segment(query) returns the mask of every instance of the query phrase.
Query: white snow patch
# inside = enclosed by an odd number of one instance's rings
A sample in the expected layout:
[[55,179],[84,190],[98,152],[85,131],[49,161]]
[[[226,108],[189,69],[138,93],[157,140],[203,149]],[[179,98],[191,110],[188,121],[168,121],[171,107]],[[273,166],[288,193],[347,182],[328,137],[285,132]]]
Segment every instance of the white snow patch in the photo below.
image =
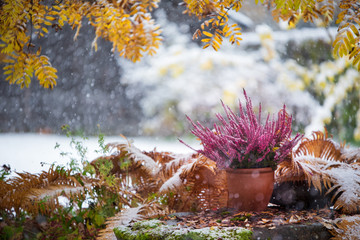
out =
[[[65,166],[70,161],[69,157],[61,156],[60,151],[72,153],[73,157],[78,157],[75,150],[71,148],[69,144],[71,139],[61,135],[39,134],[26,134],[9,133],[5,134],[0,134],[0,165],[9,164],[14,175],[14,171],[21,172],[39,173],[42,171],[46,171],[49,169],[49,165],[54,163]],[[169,140],[154,137],[152,138],[138,137],[134,139],[134,145],[144,151],[151,151],[155,149],[158,151],[163,151],[177,153],[189,153],[193,152],[191,149],[180,143],[177,139]],[[98,139],[95,137],[90,137],[89,140],[85,141],[84,146],[88,148],[86,158],[90,161],[100,156],[94,151],[98,149]],[[126,140],[119,136],[105,136],[105,143],[118,142],[126,143]],[[197,146],[199,143],[192,141],[187,141],[193,146]],[[56,143],[60,143],[60,149],[54,149]],[[47,164],[42,167],[41,162],[46,163]]]

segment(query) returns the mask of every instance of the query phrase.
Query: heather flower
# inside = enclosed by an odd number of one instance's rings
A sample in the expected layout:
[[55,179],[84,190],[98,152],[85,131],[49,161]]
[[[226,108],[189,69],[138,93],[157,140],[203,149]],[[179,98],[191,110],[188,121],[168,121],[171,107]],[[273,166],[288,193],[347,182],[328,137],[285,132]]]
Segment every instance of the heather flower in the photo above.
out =
[[[292,149],[298,142],[302,136],[298,134],[293,138],[291,138],[292,128],[291,129],[292,118],[286,111],[286,105],[278,112],[276,119],[268,114],[264,124],[261,124],[261,104],[259,104],[259,112],[257,116],[253,110],[251,99],[247,95],[244,89],[244,94],[246,102],[245,109],[239,101],[239,114],[235,114],[228,106],[221,102],[225,112],[225,117],[220,114],[215,114],[220,124],[214,124],[213,129],[204,126],[199,122],[194,122],[187,115],[187,118],[194,128],[190,131],[202,141],[203,149],[198,150],[192,149],[215,161],[219,168],[252,168],[271,167],[275,169],[277,164],[288,159]],[[183,144],[188,145],[180,140]]]

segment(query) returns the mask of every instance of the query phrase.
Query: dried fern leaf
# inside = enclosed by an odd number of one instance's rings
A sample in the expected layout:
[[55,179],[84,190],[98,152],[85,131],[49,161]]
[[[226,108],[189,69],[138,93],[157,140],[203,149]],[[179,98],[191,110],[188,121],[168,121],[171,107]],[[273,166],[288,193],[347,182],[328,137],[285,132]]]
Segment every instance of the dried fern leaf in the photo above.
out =
[[80,184],[71,174],[71,170],[57,169],[51,167],[48,172],[43,171],[41,174],[17,173],[19,176],[7,180],[4,184],[6,184],[4,188],[8,188],[6,192],[0,194],[0,208],[9,210],[14,209],[17,214],[22,210],[35,214],[40,213],[44,214],[53,211],[54,207],[60,206],[57,197],[61,195],[69,197],[75,197],[79,194],[84,194],[83,187],[90,187],[87,185],[83,185],[88,183],[84,177],[82,180],[83,184]]
[[203,156],[198,155],[197,159],[192,168],[185,170],[180,176],[185,184],[185,188],[187,192],[191,197],[187,200],[190,207],[200,210],[204,211],[209,210],[218,209],[226,206],[228,198],[227,190],[227,181],[225,171],[217,170],[215,162]]
[[354,163],[359,163],[360,161],[360,148],[342,148],[341,151],[341,161],[344,162],[351,164]]
[[360,166],[357,164],[351,164],[341,163],[335,164],[333,163],[326,166],[325,171],[331,180],[332,186],[333,187],[329,188],[327,193],[333,194],[332,200],[334,203],[335,210],[339,210],[344,213],[355,213],[360,211],[360,197],[359,199],[360,191]]
[[[170,191],[170,190],[183,184],[182,180],[180,177],[180,176],[183,172],[187,171],[192,168],[196,161],[192,159],[188,159],[186,164],[184,164],[179,168],[177,170],[164,184],[160,187],[159,192],[161,193],[166,191]],[[170,164],[170,168],[166,167],[164,168],[167,169],[171,169],[171,165]],[[170,170],[166,170],[164,171],[168,171]]]
[[113,217],[109,218],[106,224],[106,228],[99,232],[98,240],[105,240],[112,239],[117,240],[114,234],[113,229],[122,225],[129,225],[130,222],[142,220],[148,218],[156,217],[171,213],[166,209],[165,209],[160,206],[155,202],[146,202],[136,207],[124,209]]
[[309,185],[312,185],[321,192],[323,185],[327,190],[326,194],[331,194],[335,209],[344,213],[356,213],[360,211],[360,171],[360,165],[358,164],[360,153],[359,149],[346,149],[342,146],[337,144],[328,138],[328,133],[316,132],[309,138],[304,138],[297,149],[293,153],[291,161],[284,162],[279,165],[275,174],[277,182],[296,181],[307,181]]
[[298,157],[301,156],[312,156],[316,158],[320,158],[329,161],[341,161],[341,153],[340,146],[335,143],[332,139],[328,138],[328,133],[325,128],[325,134],[319,131],[317,131],[312,134],[312,138],[304,138],[297,149],[294,152],[294,156]]
[[310,185],[314,185],[320,192],[322,188],[322,184],[329,186],[331,185],[329,176],[322,169],[330,162],[336,162],[341,161],[341,148],[329,138],[326,129],[325,134],[319,131],[313,133],[311,138],[303,138],[297,149],[293,151],[292,157],[291,161],[287,161],[280,163],[275,173],[276,180],[277,182],[294,181],[307,181]]
[[114,148],[116,148],[119,152],[124,153],[125,153],[127,157],[131,159],[135,165],[140,166],[146,171],[147,171],[149,175],[153,176],[157,175],[160,170],[160,165],[156,162],[150,157],[145,154],[140,150],[134,146],[130,144],[110,144],[107,146]]
[[341,240],[345,239],[350,240],[358,240],[360,235],[360,215],[355,215],[353,216],[348,216],[336,219],[331,223],[333,225],[326,224],[326,226],[331,234],[335,237],[331,238],[334,240]]

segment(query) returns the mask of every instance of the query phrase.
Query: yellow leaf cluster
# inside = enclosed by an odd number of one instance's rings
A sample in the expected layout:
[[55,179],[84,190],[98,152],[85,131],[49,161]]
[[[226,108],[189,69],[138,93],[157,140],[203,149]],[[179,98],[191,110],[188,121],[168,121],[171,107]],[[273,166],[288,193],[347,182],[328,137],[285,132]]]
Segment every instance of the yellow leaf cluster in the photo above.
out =
[[[203,1],[200,5],[200,1],[185,1],[187,4],[188,12],[196,15],[200,19],[204,17],[209,17],[211,18],[205,21],[201,24],[201,31],[200,29],[195,32],[192,39],[197,39],[203,35],[205,36],[201,41],[206,44],[202,47],[207,49],[210,45],[216,52],[220,47],[223,41],[223,37],[228,38],[230,43],[239,45],[242,39],[240,38],[241,32],[240,33],[241,28],[236,24],[229,25],[228,20],[228,11],[232,9],[232,10],[239,11],[242,5],[242,1]],[[202,4],[207,3],[208,5],[202,7]]]
[[56,83],[56,69],[52,67],[49,59],[45,56],[40,56],[40,52],[34,53],[35,46],[32,42],[32,37],[36,36],[40,38],[48,34],[50,29],[53,28],[57,31],[62,29],[65,24],[69,24],[75,32],[74,41],[78,36],[82,25],[82,21],[85,17],[95,29],[95,35],[92,47],[97,51],[97,38],[103,38],[113,43],[113,51],[118,51],[120,55],[135,62],[140,60],[144,54],[154,55],[162,40],[160,28],[155,23],[150,13],[156,7],[159,0],[118,1],[104,0],[89,1],[85,0],[64,0],[60,1],[54,0],[49,2],[40,0],[4,0],[0,6],[0,51],[7,57],[5,69],[7,80],[11,84],[16,83],[23,87],[28,87],[33,77],[36,77],[41,85],[46,88],[52,88]]
[[356,0],[344,0],[340,3],[340,7],[342,10],[338,16],[337,23],[340,24],[339,27],[338,32],[333,43],[333,54],[338,56],[343,57],[347,56],[348,58],[357,69],[360,72],[360,35],[359,31],[360,19],[360,6]]
[[93,43],[93,48],[97,48],[96,42],[97,38],[102,37],[113,43],[113,51],[117,50],[120,54],[122,56],[135,62],[140,60],[143,56],[143,52],[151,55],[155,54],[156,50],[159,46],[161,41],[159,26],[156,26],[148,11],[148,9],[156,8],[155,1],[148,1],[138,2],[132,5],[127,6],[123,9],[120,9],[115,6],[108,3],[99,1],[98,4],[92,6],[88,15],[89,20],[96,30],[96,36]]
[[[202,42],[205,43],[204,48],[211,46],[216,52],[220,47],[224,37],[229,39],[232,44],[240,44],[241,39],[239,36],[241,35],[240,28],[235,24],[229,26],[228,19],[228,11],[231,10],[239,11],[242,4],[242,0],[226,0],[222,1],[210,0],[203,0],[199,1],[193,0],[184,0],[187,8],[185,12],[191,15],[196,15],[199,19],[208,18],[201,25],[201,29],[196,30],[193,36],[193,40],[203,36]],[[282,20],[288,21],[290,27],[294,27],[301,19],[306,22],[314,22],[316,19],[319,26],[328,26],[334,18],[334,14],[335,4],[334,0],[255,0],[256,4],[260,2],[272,10],[273,19],[277,21]],[[358,0],[341,0],[335,3],[340,7],[341,11],[337,18],[336,24],[339,24],[339,29],[333,44],[333,54],[342,57],[348,57],[354,66],[360,71],[360,37],[359,33],[360,17],[360,6]]]
[[22,53],[19,55],[12,55],[12,58],[4,60],[7,64],[4,68],[5,71],[4,74],[7,75],[6,80],[11,84],[18,84],[21,88],[25,87],[29,87],[32,78],[35,77],[39,80],[40,85],[46,88],[53,88],[56,84],[57,75],[56,74],[57,70],[51,66],[48,57],[41,55],[39,50],[36,54],[30,54]]
[[219,7],[217,1],[207,0],[184,0],[185,5],[186,3],[187,8],[184,12],[191,16],[191,15],[195,15],[196,16],[200,19],[208,17],[214,12],[216,12],[217,8]]
[[[154,55],[162,40],[160,28],[155,23],[150,13],[156,7],[159,0],[124,0],[120,1],[110,0],[54,0],[50,1],[36,0],[2,0],[0,7],[0,52],[8,58],[6,71],[8,76],[7,80],[11,83],[17,83],[21,86],[28,86],[32,77],[37,77],[41,85],[50,88],[55,85],[56,73],[48,58],[40,58],[40,54],[34,53],[35,46],[32,42],[32,37],[36,36],[40,38],[48,34],[50,29],[61,30],[65,24],[69,24],[75,32],[74,41],[78,36],[82,25],[82,21],[85,17],[95,29],[95,34],[92,46],[97,51],[97,39],[102,38],[110,41],[113,45],[113,51],[118,51],[121,56],[135,62],[140,60],[144,54]],[[233,44],[240,44],[241,38],[241,30],[238,25],[229,23],[228,14],[230,10],[239,11],[244,0],[183,0],[186,7],[185,13],[197,16],[200,20],[204,20],[200,28],[194,34],[193,38],[203,37],[204,49],[210,46],[217,51],[220,47],[224,38],[228,38],[229,42]],[[287,20],[290,26],[295,26],[300,19],[312,22],[316,19],[321,21],[323,26],[328,26],[334,17],[335,0],[256,0],[272,9],[272,14],[275,20]],[[360,41],[359,34],[360,16],[358,0],[339,0],[338,4],[341,10],[336,23],[339,24],[339,31],[334,42],[334,54],[340,57],[347,56],[360,71]],[[44,69],[50,72],[50,77],[46,78],[43,70],[36,72],[38,66],[48,66]],[[35,64],[26,66],[29,62]],[[21,72],[26,73],[20,77]]]

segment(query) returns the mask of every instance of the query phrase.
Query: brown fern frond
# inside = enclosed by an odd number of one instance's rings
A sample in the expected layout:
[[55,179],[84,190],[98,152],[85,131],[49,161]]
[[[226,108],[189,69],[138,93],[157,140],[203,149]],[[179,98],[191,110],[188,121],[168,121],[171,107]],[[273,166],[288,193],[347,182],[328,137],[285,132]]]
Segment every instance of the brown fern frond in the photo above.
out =
[[131,188],[143,197],[147,197],[149,193],[157,191],[157,187],[159,179],[158,177],[161,166],[153,159],[142,152],[137,148],[129,143],[127,144],[112,143],[106,146],[114,152],[109,156],[100,157],[91,162],[91,163],[95,168],[99,176],[99,169],[103,163],[103,161],[111,161],[113,166],[110,172],[110,174],[114,175],[120,179],[123,187],[127,188]]
[[41,174],[21,173],[17,173],[18,177],[11,178],[1,184],[2,188],[6,188],[7,192],[3,192],[0,196],[0,208],[9,210],[13,209],[17,214],[22,210],[32,213],[40,213],[44,214],[53,211],[54,207],[60,206],[57,197],[61,195],[69,197],[84,193],[84,188],[89,187],[85,178],[82,179],[82,184],[73,176],[71,174],[71,170],[67,170],[51,167],[47,172],[43,171]]
[[184,166],[188,163],[193,162],[192,158],[193,154],[175,154],[167,152],[156,152],[155,150],[150,152],[143,152],[131,144],[130,143],[124,144],[112,143],[114,144],[108,144],[108,147],[115,150],[111,156],[100,157],[91,163],[97,169],[102,160],[111,160],[113,164],[113,168],[110,174],[114,174],[123,180],[123,182],[131,182],[131,187],[141,196],[145,198],[150,194],[158,192],[161,187],[170,179],[174,179],[179,176],[176,173],[180,167]]
[[339,147],[335,142],[328,137],[328,133],[325,128],[325,135],[322,131],[317,131],[312,134],[312,138],[304,138],[294,153],[294,157],[307,156],[312,156],[316,158],[320,158],[329,161],[341,161],[341,151]]
[[[149,176],[153,176],[157,174],[158,173],[160,169],[160,165],[153,159],[145,154],[140,150],[134,146],[130,144],[121,144],[115,143],[111,144],[108,144],[108,147],[118,150],[112,154],[117,157],[114,159],[117,159],[125,157],[132,160],[131,164],[126,170],[126,171],[130,171],[133,169],[141,168],[145,171],[146,171]],[[118,165],[118,163],[115,165],[114,166]]]
[[167,160],[166,162],[164,161],[161,162],[162,166],[160,173],[161,172],[163,179],[168,179],[174,175],[178,170],[179,169],[186,164],[191,162],[194,157],[194,155],[190,154],[182,154],[162,153],[157,153],[162,155],[162,158],[166,158]]
[[181,194],[192,196],[183,200],[187,200],[189,206],[198,210],[209,210],[218,209],[226,206],[227,202],[227,193],[226,188],[227,184],[225,172],[217,169],[215,162],[203,156],[198,155],[197,159],[191,167],[186,169],[180,174],[180,178],[183,180],[186,192]]
[[109,218],[106,224],[106,228],[99,232],[98,240],[107,240],[112,239],[117,240],[114,234],[113,229],[121,225],[128,225],[130,222],[142,220],[148,218],[152,218],[165,215],[170,213],[165,207],[165,209],[156,202],[153,201],[149,202],[145,202],[137,207],[127,208],[118,213],[113,217]]
[[330,177],[332,186],[329,188],[327,193],[331,193],[334,204],[335,209],[347,214],[360,212],[360,200],[359,196],[360,192],[360,165],[356,164],[352,164],[340,163],[336,164],[332,163],[327,166],[324,170],[326,174]]
[[[173,172],[172,176],[165,181],[160,188],[159,191],[162,192],[168,191],[175,187],[178,187],[183,184],[183,180],[180,177],[180,175],[184,172],[189,171],[187,170],[192,169],[196,162],[196,160],[194,159],[187,159],[187,162],[185,163],[180,167],[176,169],[176,171],[171,170],[166,170],[166,167],[164,168],[166,173],[166,171],[170,171]],[[164,176],[169,175],[165,173]]]
[[360,163],[360,148],[347,148],[343,147],[341,150],[341,161],[350,164],[356,163]]
[[332,240],[341,240],[345,239],[350,240],[358,240],[360,235],[360,215],[355,215],[353,216],[347,216],[336,219],[331,223],[330,224],[332,225],[326,224],[326,225],[329,231],[333,236]]
[[275,172],[275,179],[278,183],[290,181],[294,182],[297,181],[307,181],[309,185],[313,184],[317,189],[321,191],[321,173],[320,166],[325,164],[324,160],[320,158],[311,157],[313,156],[308,157],[302,156],[304,157],[300,157],[294,158],[290,161],[285,161],[279,164]]
[[[125,161],[130,161],[126,170],[127,177],[131,178],[132,186],[135,191],[144,198],[148,197],[152,193],[160,193],[168,198],[168,205],[171,209],[187,211],[194,207],[205,210],[217,208],[225,206],[227,201],[227,194],[225,193],[226,183],[225,175],[216,169],[216,164],[212,161],[198,154],[175,154],[167,152],[159,152],[155,151],[147,152],[142,152],[133,145],[129,144],[110,144],[109,146],[116,150],[110,157],[104,157],[113,162],[114,167],[112,171],[114,173],[125,176],[125,169],[115,169]],[[92,164],[96,164],[97,159]],[[151,171],[148,166],[152,166]]]
[[296,181],[306,181],[310,184],[314,185],[320,192],[322,188],[322,183],[326,186],[330,186],[330,178],[321,169],[330,162],[336,162],[341,161],[341,148],[330,139],[328,137],[328,133],[325,128],[325,133],[318,131],[313,133],[311,138],[303,138],[297,149],[293,151],[292,157],[291,161],[285,161],[279,164],[275,174],[276,180],[277,182]]
[[280,163],[276,171],[276,182],[297,181],[307,181],[309,185],[312,185],[321,192],[324,186],[327,190],[326,194],[330,194],[332,197],[331,201],[333,202],[335,209],[344,213],[356,213],[360,211],[359,207],[360,203],[359,194],[360,196],[360,166],[358,163],[360,155],[359,149],[346,149],[342,146],[337,144],[328,138],[326,130],[325,134],[321,132],[315,132],[311,138],[304,138],[297,149],[293,152],[291,161]]

